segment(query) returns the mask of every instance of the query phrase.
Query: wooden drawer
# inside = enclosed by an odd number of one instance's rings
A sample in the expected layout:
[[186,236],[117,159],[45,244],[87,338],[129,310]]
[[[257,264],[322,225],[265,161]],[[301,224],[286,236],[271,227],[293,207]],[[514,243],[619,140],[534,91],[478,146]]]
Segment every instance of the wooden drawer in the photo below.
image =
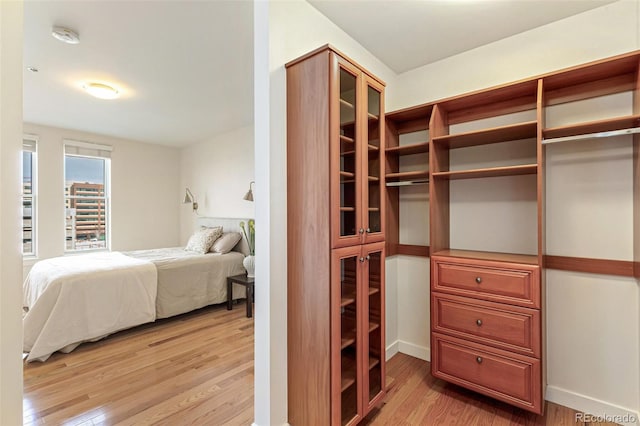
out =
[[533,412],[541,414],[542,405],[540,360],[503,351],[478,344],[439,334],[432,333],[432,372],[434,376],[451,382]]
[[432,321],[433,331],[449,334],[458,337],[473,340],[485,344],[535,357],[540,357],[540,332],[540,312],[537,310],[443,294],[434,293],[432,300]]
[[540,288],[539,267],[535,265],[518,264],[514,263],[434,256],[432,260],[432,290],[488,300],[533,308],[540,308]]

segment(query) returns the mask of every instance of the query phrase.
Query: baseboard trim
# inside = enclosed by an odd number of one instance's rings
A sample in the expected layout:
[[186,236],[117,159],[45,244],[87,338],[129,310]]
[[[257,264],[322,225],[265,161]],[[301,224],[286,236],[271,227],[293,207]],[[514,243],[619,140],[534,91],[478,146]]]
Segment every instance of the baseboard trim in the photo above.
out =
[[[256,423],[254,422],[250,425],[253,426],[260,426]],[[290,426],[289,423],[283,423],[282,426]]]
[[546,389],[545,400],[574,409],[581,413],[586,413],[595,416],[601,416],[608,420],[627,426],[640,426],[640,413],[603,401],[557,387],[549,385]]
[[386,359],[387,361],[394,356],[399,352],[398,345],[399,345],[399,341],[397,340],[391,344],[387,346],[386,351]]
[[397,343],[398,351],[405,354],[430,362],[430,348],[403,341],[398,339]]

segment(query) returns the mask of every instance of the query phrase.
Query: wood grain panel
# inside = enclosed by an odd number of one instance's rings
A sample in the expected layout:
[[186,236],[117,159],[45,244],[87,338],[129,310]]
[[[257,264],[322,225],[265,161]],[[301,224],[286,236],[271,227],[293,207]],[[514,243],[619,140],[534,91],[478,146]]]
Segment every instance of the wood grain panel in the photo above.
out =
[[[634,237],[634,276],[640,281],[640,134],[634,134],[633,139],[633,187]],[[633,113],[640,115],[640,58],[637,58],[638,68],[636,72],[635,86],[633,94]]]
[[[287,68],[287,131],[288,253],[288,290],[287,294],[288,314],[288,404],[289,420],[291,424],[329,424],[330,386],[330,304],[328,289],[321,285],[303,285],[311,279],[319,283],[329,283],[331,267],[329,248],[331,244],[327,230],[332,228],[329,219],[330,170],[329,159],[329,124],[330,98],[327,83],[330,79],[329,51],[323,51],[305,61],[295,63]],[[314,179],[300,179],[304,175],[314,176]],[[312,258],[314,262],[307,262],[302,258]],[[299,371],[306,371],[306,375],[300,375]],[[316,404],[304,403],[313,400]]]
[[430,182],[429,186],[430,218],[430,246],[432,251],[437,251],[449,248],[450,236],[449,181],[445,179],[433,181],[433,172],[445,172],[449,170],[449,150],[443,147],[437,147],[433,140],[435,137],[447,135],[449,131],[446,112],[436,105],[433,110],[430,122],[429,161],[429,172]]
[[428,246],[417,245],[403,244],[398,244],[395,249],[396,254],[405,255],[417,256],[422,257],[430,257],[430,247]]
[[[395,248],[399,242],[399,188],[395,187],[386,188],[385,195],[386,204],[385,209],[386,217],[385,240],[387,243],[387,253],[390,257],[395,254]],[[392,149],[399,145],[399,137],[395,122],[391,120],[386,120],[385,127],[385,137],[387,146],[387,150]],[[397,155],[390,155],[386,154],[385,157],[386,174],[393,173],[397,173],[399,169],[399,159]]]
[[[536,114],[537,124],[537,136],[536,147],[538,171],[536,180],[537,206],[537,265],[544,265],[544,254],[546,250],[546,206],[545,202],[546,198],[546,152],[542,143],[546,126],[546,103],[544,82],[541,78],[538,82]],[[538,336],[540,347],[540,354],[546,354],[546,273],[541,273],[539,278],[540,282],[541,318],[536,332]],[[542,402],[541,411],[544,412],[546,388],[547,388],[547,368],[546,356],[540,355],[542,384],[541,388],[542,392]]]
[[596,274],[634,277],[634,262],[627,261],[587,258],[560,256],[544,255],[544,264],[545,268],[550,269],[589,273]]
[[433,350],[432,371],[434,376],[445,379],[473,390],[539,414],[542,414],[540,361],[536,359],[496,349],[433,332]]
[[470,259],[447,258],[433,255],[432,260],[433,267],[431,279],[431,290],[446,293],[533,308],[540,308],[540,299],[539,282],[540,268],[532,265],[485,261]]
[[520,123],[475,131],[461,133],[450,135],[434,137],[433,139],[434,143],[441,144],[450,149],[461,148],[475,146],[532,138],[536,136],[537,121],[530,121],[528,122]]
[[540,310],[519,307],[438,293],[434,293],[431,315],[434,331],[473,341],[509,351],[517,352],[521,354],[539,358],[541,353],[540,330]]

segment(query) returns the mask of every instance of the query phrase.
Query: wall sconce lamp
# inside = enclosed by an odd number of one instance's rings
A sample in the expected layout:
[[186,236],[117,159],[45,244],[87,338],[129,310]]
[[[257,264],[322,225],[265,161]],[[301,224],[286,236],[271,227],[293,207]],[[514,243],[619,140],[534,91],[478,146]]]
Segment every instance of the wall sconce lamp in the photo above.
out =
[[190,188],[186,188],[186,190],[185,197],[183,203],[186,204],[192,203],[193,212],[197,213],[198,208],[198,204],[194,196],[189,189]]
[[243,198],[244,200],[253,202],[254,201],[253,196],[252,185],[255,184],[255,181],[251,181],[250,183],[250,187],[248,191],[244,196]]

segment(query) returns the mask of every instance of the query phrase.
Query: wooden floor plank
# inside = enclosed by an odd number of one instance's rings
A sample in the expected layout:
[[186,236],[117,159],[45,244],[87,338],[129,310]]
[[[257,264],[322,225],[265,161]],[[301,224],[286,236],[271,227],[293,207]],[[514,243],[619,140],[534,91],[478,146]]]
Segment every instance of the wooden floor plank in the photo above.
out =
[[[253,397],[254,367],[253,356],[254,334],[253,318],[246,318],[244,306],[240,305],[228,312],[222,304],[121,332],[97,342],[84,344],[69,354],[55,353],[47,362],[24,364],[24,425],[63,425],[74,426],[117,425],[121,426],[142,425],[233,425],[251,425],[253,418]],[[545,417],[535,415],[432,377],[429,363],[403,354],[397,354],[387,363],[387,395],[382,404],[363,420],[362,425],[418,426],[447,425],[482,426],[587,425],[576,421],[576,411],[548,402]]]

